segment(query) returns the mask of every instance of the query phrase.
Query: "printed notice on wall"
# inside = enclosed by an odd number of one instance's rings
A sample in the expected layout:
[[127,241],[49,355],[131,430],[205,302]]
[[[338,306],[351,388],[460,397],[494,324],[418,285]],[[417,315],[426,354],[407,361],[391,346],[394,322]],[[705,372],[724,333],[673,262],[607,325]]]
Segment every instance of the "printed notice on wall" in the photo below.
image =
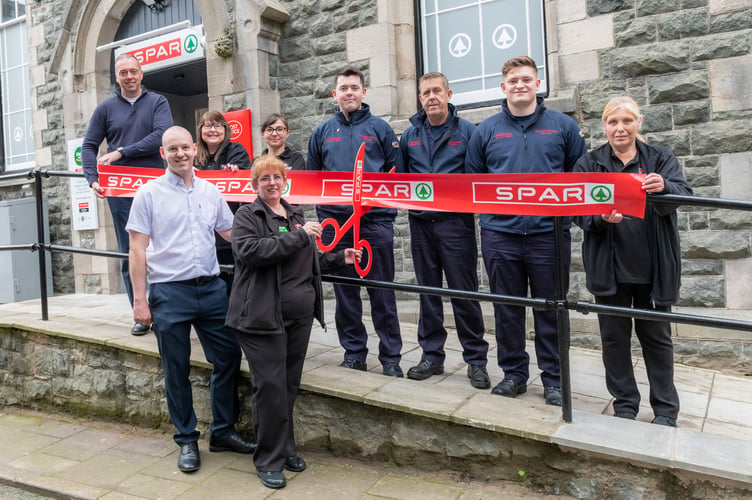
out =
[[[81,177],[70,178],[71,205],[73,226],[74,230],[87,230],[98,229],[98,223],[97,200],[95,195],[85,179]],[[68,166],[70,171],[82,173],[81,153],[83,138],[82,138],[67,141],[68,155]]]

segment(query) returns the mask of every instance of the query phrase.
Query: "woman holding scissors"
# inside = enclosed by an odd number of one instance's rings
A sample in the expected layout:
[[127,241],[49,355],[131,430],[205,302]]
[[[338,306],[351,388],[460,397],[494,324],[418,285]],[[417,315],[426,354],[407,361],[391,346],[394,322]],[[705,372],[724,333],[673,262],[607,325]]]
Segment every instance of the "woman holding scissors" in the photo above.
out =
[[236,275],[225,324],[232,329],[248,360],[252,376],[252,409],[254,430],[258,445],[254,458],[257,474],[264,485],[270,488],[283,488],[286,484],[283,468],[296,473],[306,469],[306,462],[296,454],[293,424],[293,406],[298,391],[309,338],[314,317],[323,324],[323,314],[320,273],[337,271],[359,260],[362,252],[349,248],[333,253],[318,254],[314,240],[322,235],[319,222],[305,221],[302,208],[290,205],[281,197],[287,184],[285,163],[270,154],[255,159],[252,169],[252,186],[259,196],[253,203],[240,207],[235,216],[232,235],[232,245],[236,260]]
[[[647,203],[644,219],[626,217],[614,210],[608,214],[575,217],[574,221],[584,232],[582,251],[587,287],[599,304],[663,311],[668,311],[679,298],[681,256],[675,206]],[[649,194],[658,193],[692,195],[692,190],[682,173],[681,167],[673,153],[664,147],[645,144],[638,132],[642,119],[636,102],[628,97],[618,97],[608,102],[602,114],[602,122],[608,143],[581,157],[573,168],[574,172],[617,172],[646,174],[641,188]],[[635,330],[641,346],[650,386],[650,401],[654,414],[653,423],[675,427],[680,402],[673,380],[673,350],[670,324],[666,321],[635,320]],[[598,314],[607,387],[614,399],[613,407],[616,417],[635,419],[640,406],[640,395],[634,374],[631,353],[632,318]]]

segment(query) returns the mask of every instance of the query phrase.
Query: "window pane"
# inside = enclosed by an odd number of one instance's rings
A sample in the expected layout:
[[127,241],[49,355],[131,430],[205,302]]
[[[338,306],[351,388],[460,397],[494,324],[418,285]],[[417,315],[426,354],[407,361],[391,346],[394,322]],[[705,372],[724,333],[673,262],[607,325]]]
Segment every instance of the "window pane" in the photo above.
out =
[[16,16],[16,4],[15,0],[2,0],[2,3],[0,4],[2,11],[2,21],[5,22],[14,19]]
[[[33,168],[34,154],[33,128],[31,118],[29,70],[26,55],[27,48],[26,31],[26,24],[23,20],[0,29],[0,46],[3,50],[0,54],[0,80],[2,99],[3,143],[6,170]],[[2,0],[3,14],[8,6],[8,1]]]
[[519,55],[529,55],[538,62],[541,79],[541,90],[545,92],[547,88],[545,79],[546,51],[544,35],[543,0],[422,0],[422,49],[424,65],[423,72],[441,71],[447,76],[453,91],[453,103],[458,104],[479,103],[500,98],[501,67],[506,60]]

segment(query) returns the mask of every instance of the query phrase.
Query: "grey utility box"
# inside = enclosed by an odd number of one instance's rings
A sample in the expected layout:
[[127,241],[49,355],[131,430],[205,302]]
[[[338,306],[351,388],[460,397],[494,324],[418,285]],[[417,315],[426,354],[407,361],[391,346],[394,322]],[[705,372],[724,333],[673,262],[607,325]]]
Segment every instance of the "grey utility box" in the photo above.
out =
[[[24,250],[2,250],[0,254],[0,303],[7,303],[40,298],[39,256],[38,251]],[[0,246],[29,244],[37,242],[36,211],[36,197],[14,200],[0,201]],[[46,256],[47,278],[47,295],[52,296],[52,274],[50,252],[45,252]],[[45,241],[49,242],[49,229],[47,221],[47,202],[46,197],[43,201],[45,220]]]

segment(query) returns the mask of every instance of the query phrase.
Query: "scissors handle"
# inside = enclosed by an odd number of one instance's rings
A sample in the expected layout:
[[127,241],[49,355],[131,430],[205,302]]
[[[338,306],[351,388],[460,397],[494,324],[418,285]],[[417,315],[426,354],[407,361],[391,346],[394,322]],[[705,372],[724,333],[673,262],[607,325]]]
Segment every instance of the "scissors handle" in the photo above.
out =
[[[354,264],[356,272],[360,277],[365,277],[370,271],[372,265],[373,259],[373,255],[370,243],[366,240],[359,240],[354,245],[356,250],[363,250],[363,254],[360,262],[356,261]],[[367,253],[367,264],[365,268],[361,268],[361,262],[363,262],[366,257],[365,253]]]
[[[344,233],[337,220],[333,218],[327,218],[320,222],[322,232],[322,236],[317,239],[317,244],[319,249],[323,252],[327,252],[332,250],[341,239]],[[324,227],[330,225],[333,227],[333,237],[331,242],[327,244],[323,242]]]

